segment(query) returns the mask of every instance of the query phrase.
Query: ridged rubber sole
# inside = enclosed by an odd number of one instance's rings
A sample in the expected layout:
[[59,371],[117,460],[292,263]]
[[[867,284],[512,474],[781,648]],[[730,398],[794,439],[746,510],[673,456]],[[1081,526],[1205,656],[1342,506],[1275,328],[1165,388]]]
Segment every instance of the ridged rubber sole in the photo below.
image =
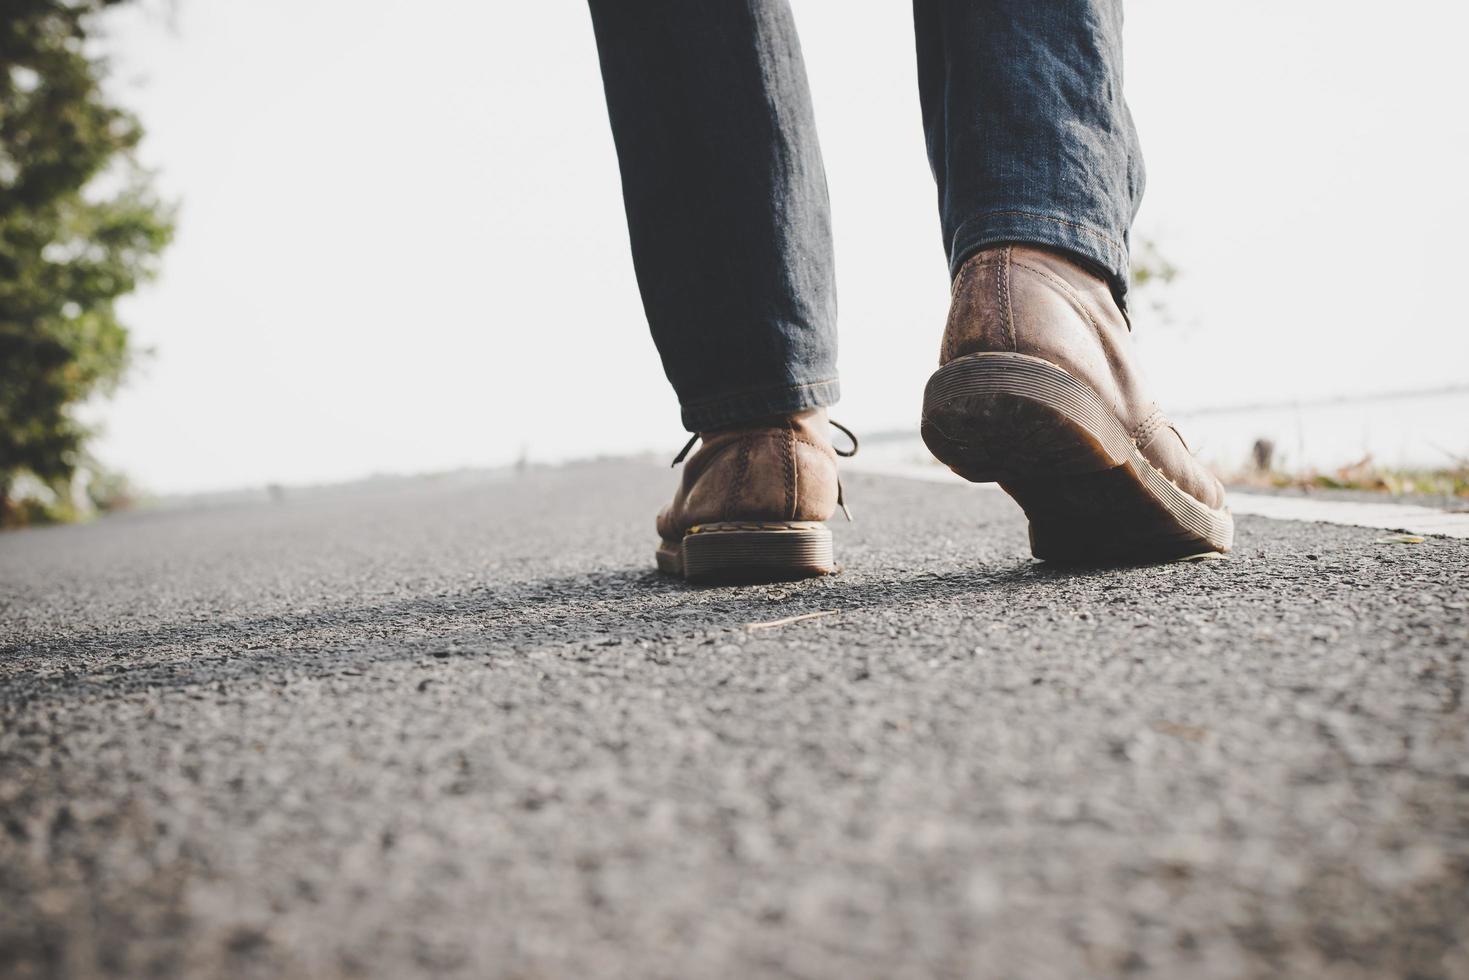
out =
[[1043,560],[1073,562],[1164,560],[1231,548],[1234,522],[1226,507],[1215,511],[1180,488],[1142,455],[1127,430],[1091,387],[1049,361],[1014,353],[985,353],[956,358],[933,375],[925,389],[922,436],[932,453],[956,473],[973,482],[996,482],[1020,504],[1029,519],[1032,554]]
[[835,571],[831,532],[822,522],[718,522],[693,526],[679,542],[662,541],[656,555],[659,570],[696,582],[757,582],[780,581],[828,574]]

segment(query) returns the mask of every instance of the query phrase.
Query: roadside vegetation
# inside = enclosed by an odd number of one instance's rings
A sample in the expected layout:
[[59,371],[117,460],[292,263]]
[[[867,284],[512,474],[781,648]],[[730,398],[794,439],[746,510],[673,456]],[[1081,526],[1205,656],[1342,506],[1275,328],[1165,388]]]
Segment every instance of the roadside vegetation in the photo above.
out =
[[1273,448],[1267,440],[1261,440],[1256,443],[1251,466],[1230,475],[1227,481],[1234,485],[1282,489],[1367,491],[1397,496],[1420,496],[1469,500],[1469,459],[1454,456],[1452,465],[1439,468],[1403,468],[1377,465],[1370,455],[1350,464],[1325,472],[1314,469],[1286,470],[1273,465]]
[[96,25],[104,10],[126,0],[7,0],[0,22],[0,527],[69,519],[124,504],[133,496],[122,477],[107,473],[87,451],[92,432],[77,416],[82,405],[113,392],[138,354],[115,311],[115,302],[156,273],[158,258],[173,234],[173,210],[156,197],[150,176],[133,154],[143,134],[138,119],[110,101],[103,89],[107,66],[97,49]]

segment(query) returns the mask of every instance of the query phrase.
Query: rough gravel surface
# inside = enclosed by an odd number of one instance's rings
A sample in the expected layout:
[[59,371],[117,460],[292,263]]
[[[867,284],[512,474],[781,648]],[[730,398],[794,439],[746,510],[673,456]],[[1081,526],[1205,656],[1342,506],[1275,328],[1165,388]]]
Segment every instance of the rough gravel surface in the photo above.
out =
[[835,527],[843,575],[779,587],[693,588],[651,574],[651,514],[672,485],[666,468],[603,462],[495,478],[423,480],[206,509],[151,512],[0,538],[0,977],[845,977],[1469,977],[1469,709],[1463,698],[1469,630],[1469,541],[1388,542],[1384,531],[1244,519],[1230,560],[1062,571],[1029,560],[1020,512],[999,492],[856,475],[847,482],[858,522]]

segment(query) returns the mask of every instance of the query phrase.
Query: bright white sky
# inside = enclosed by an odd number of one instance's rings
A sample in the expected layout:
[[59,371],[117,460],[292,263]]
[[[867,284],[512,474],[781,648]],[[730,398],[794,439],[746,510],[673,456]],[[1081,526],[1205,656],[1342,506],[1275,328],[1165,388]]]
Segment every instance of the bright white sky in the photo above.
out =
[[[114,17],[115,89],[147,125],[144,157],[182,207],[180,231],[160,279],[122,307],[139,343],[155,352],[116,399],[100,407],[102,458],[161,493],[508,463],[526,447],[534,460],[679,447],[685,435],[641,316],[588,14],[576,0],[507,5],[471,0],[178,0],[175,17],[131,9]],[[1462,304],[1469,208],[1461,39],[1469,30],[1469,4],[1424,1],[1244,0],[1224,6],[1136,0],[1128,5],[1127,89],[1148,159],[1149,192],[1137,229],[1185,271],[1169,295],[1175,323],[1142,315],[1138,328],[1162,404],[1173,409],[1469,381],[1469,319]],[[923,384],[934,365],[949,292],[917,106],[911,16],[906,4],[795,0],[834,202],[845,396],[835,415],[860,432],[915,426]]]

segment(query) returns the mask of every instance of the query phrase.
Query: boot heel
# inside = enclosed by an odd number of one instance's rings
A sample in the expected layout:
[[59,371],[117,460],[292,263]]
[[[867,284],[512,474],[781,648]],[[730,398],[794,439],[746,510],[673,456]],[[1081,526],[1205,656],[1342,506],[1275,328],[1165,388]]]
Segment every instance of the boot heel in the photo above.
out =
[[719,522],[698,525],[690,529],[679,544],[665,542],[658,551],[658,565],[663,571],[682,575],[690,581],[767,581],[823,575],[835,572],[831,532],[822,522]]
[[1038,558],[1062,561],[1100,561],[1168,558],[1231,547],[1234,525],[1227,509],[1213,510],[1178,487],[1144,457],[1120,421],[1092,388],[1050,361],[1014,353],[984,353],[957,358],[932,375],[925,392],[921,437],[936,457],[971,482],[997,482],[1023,507],[1029,520],[1033,554]]
[[969,355],[950,362],[932,376],[925,391],[921,436],[935,456],[971,482],[1005,482],[1016,477],[1071,475],[1100,472],[1125,464],[1131,438],[1090,389],[1058,366],[1026,355],[999,353]]

